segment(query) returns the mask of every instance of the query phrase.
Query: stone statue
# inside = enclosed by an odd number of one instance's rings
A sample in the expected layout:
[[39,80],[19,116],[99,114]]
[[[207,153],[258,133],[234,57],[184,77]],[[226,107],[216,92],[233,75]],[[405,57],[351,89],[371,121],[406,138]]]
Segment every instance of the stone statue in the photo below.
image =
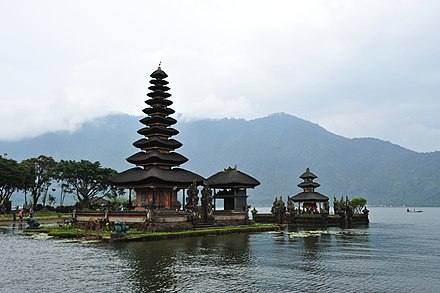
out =
[[287,210],[290,214],[294,214],[295,212],[295,208],[294,203],[291,197],[289,196],[288,195],[287,206]]
[[205,222],[209,221],[214,220],[213,212],[212,207],[212,199],[213,201],[212,191],[207,181],[203,182],[202,196],[201,200],[202,204],[202,221]]
[[192,184],[188,187],[187,194],[185,209],[192,214],[191,215],[190,217],[192,221],[197,219],[199,218],[198,199],[198,194],[197,183],[195,179]]
[[321,211],[321,213],[328,214],[329,212],[329,204],[328,201],[324,202],[323,207],[323,209]]
[[276,197],[271,210],[271,211],[275,218],[277,222],[282,223],[283,221],[284,215],[286,211],[286,208],[281,195],[278,200]]
[[334,213],[335,215],[339,214],[339,208],[340,206],[338,201],[335,195],[334,197],[334,202],[333,200],[334,208]]
[[255,207],[251,210],[252,218],[255,222],[255,219],[258,212],[258,209],[257,211]]

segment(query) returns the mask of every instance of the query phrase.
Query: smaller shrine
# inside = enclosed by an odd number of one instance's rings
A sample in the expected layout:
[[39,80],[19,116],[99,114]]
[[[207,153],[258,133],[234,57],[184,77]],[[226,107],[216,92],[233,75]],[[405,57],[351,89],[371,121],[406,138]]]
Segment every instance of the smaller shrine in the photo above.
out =
[[309,168],[305,169],[307,170],[299,177],[304,181],[296,185],[304,190],[303,191],[291,197],[288,197],[288,202],[291,201],[298,206],[298,210],[304,212],[308,212],[319,213],[317,212],[328,213],[329,211],[329,197],[325,196],[320,193],[315,191],[316,188],[320,187],[320,184],[313,181],[318,177],[311,172]]
[[[348,227],[352,227],[352,225],[368,225],[369,221],[368,216],[368,211],[365,207],[366,200],[360,206],[356,200],[351,201],[347,197],[340,200],[334,199],[334,213],[330,213],[328,197],[316,191],[320,184],[314,181],[318,177],[307,168],[305,172],[299,177],[304,181],[296,185],[304,190],[293,196],[287,196],[287,208],[282,196],[276,197],[271,209],[271,213],[266,213],[260,214],[255,208],[251,211],[253,221],[259,223],[273,223],[286,224],[296,226],[318,226],[327,227],[331,226]],[[362,206],[365,209],[361,210]]]
[[247,199],[247,188],[254,188],[261,184],[258,180],[236,169],[236,167],[232,168],[230,167],[213,175],[207,179],[210,187],[214,189],[214,209],[216,209],[216,203],[219,201],[223,201],[223,206],[225,211],[243,212],[247,212],[248,208]]

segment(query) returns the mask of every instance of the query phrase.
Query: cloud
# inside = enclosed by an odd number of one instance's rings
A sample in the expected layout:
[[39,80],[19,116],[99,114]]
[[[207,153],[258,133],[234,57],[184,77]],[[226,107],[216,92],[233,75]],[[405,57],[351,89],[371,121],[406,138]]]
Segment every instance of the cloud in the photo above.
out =
[[31,1],[24,5],[13,2],[5,3],[0,11],[0,35],[5,45],[0,48],[0,104],[0,139],[17,139],[27,136],[35,136],[49,131],[74,130],[86,121],[109,113],[122,112],[140,115],[146,98],[149,75],[161,60],[168,75],[175,109],[181,119],[240,117],[250,119],[276,112],[285,112],[319,123],[331,131],[348,136],[375,136],[420,151],[440,150],[440,120],[433,109],[439,109],[438,94],[440,87],[440,60],[437,56],[440,46],[439,34],[440,20],[436,14],[440,7],[436,1],[342,1],[279,1],[269,4],[265,1],[183,1],[157,2],[131,1],[127,3],[109,2],[104,7],[100,1],[75,2],[41,1],[37,4]]

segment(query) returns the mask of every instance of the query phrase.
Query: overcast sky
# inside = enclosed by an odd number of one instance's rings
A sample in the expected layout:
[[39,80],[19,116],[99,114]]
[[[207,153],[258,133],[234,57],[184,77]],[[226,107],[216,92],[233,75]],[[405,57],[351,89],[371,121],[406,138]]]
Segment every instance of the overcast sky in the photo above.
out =
[[85,121],[112,113],[122,112],[141,115],[147,91],[149,76],[162,60],[162,68],[169,76],[173,105],[179,119],[236,117],[251,119],[277,112],[284,112],[312,121],[337,134],[349,137],[376,137],[421,152],[440,150],[440,1],[364,1],[360,0],[344,1],[181,1],[0,1],[0,140],[14,140],[53,131],[76,129]]

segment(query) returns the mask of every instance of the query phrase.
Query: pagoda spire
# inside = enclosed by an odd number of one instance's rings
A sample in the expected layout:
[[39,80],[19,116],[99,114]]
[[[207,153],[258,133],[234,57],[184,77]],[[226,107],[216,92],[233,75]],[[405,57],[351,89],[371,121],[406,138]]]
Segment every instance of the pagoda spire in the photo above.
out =
[[303,189],[304,192],[315,192],[315,188],[317,188],[321,185],[313,180],[317,178],[317,176],[311,172],[309,168],[307,168],[305,172],[299,177],[304,180],[300,183],[297,186]]
[[161,61],[158,68],[150,75],[153,79],[148,82],[152,85],[147,88],[151,91],[146,95],[150,98],[144,102],[149,106],[142,111],[148,115],[139,121],[145,126],[136,132],[144,137],[134,142],[133,145],[141,151],[127,158],[127,161],[131,163],[147,169],[153,166],[168,169],[178,166],[188,161],[188,159],[182,155],[173,151],[183,146],[181,142],[171,138],[179,133],[177,130],[171,127],[177,122],[174,118],[168,116],[176,112],[170,106],[174,103],[168,99],[171,95],[168,91],[171,89],[167,86],[168,81],[164,80],[169,76],[161,69]]

